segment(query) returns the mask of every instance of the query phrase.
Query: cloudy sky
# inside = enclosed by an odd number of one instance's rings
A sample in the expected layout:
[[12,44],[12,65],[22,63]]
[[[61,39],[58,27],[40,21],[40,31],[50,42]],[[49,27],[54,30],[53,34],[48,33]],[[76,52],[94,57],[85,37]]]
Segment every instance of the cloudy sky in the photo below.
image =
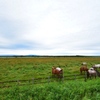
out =
[[100,55],[100,0],[0,0],[0,55],[14,54],[15,55],[27,55],[31,54],[40,55]]

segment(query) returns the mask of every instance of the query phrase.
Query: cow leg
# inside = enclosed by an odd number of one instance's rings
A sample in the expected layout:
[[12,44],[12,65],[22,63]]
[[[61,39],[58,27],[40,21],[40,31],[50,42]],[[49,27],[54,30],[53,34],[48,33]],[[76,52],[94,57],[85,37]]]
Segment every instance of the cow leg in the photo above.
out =
[[89,72],[87,72],[87,78],[89,78]]
[[91,76],[90,74],[90,79],[92,79]]
[[95,74],[95,78],[96,80],[96,76]]
[[80,71],[81,76],[82,75],[82,71]]

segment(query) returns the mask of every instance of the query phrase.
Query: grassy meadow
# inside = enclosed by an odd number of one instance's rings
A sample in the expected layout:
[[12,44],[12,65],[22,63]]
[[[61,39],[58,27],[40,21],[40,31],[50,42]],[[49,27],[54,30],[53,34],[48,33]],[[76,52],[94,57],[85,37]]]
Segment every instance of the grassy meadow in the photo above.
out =
[[[26,85],[20,86],[17,85],[19,84],[13,83],[0,84],[1,87],[4,85],[7,86],[11,85],[13,87],[6,88],[0,88],[0,100],[95,100],[93,99],[98,100],[100,99],[100,84],[99,86],[100,81],[99,77],[96,79],[95,79],[90,80],[89,78],[87,82],[84,81],[84,78],[79,80],[71,80],[69,81],[67,80],[63,82],[57,81],[55,77],[53,80],[55,80],[54,82],[42,84],[43,83],[37,84],[29,85],[29,83],[23,83]],[[64,72],[64,76],[72,75],[76,74],[80,74],[80,72],[79,70],[82,62],[87,62],[88,68],[92,67],[92,65],[100,63],[100,57],[37,57],[23,58],[19,57],[21,58],[0,58],[0,82],[3,82],[17,80],[26,80],[33,79],[46,78],[51,77],[51,72],[52,66],[60,67],[63,68]],[[92,96],[94,97],[91,97]]]

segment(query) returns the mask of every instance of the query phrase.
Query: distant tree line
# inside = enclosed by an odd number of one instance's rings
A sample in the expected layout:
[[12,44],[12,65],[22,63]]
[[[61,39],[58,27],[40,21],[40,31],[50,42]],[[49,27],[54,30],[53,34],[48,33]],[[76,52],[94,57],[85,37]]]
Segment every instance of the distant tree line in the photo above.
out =
[[100,57],[100,56],[90,56],[78,55],[74,55],[70,56],[66,55],[55,55],[57,56],[53,55],[0,55],[0,57],[15,57],[13,58],[22,57]]

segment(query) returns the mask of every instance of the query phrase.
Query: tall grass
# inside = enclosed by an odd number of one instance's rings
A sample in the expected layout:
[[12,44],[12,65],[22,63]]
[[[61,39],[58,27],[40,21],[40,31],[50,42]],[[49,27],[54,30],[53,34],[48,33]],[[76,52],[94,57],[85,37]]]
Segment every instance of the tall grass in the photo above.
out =
[[16,86],[11,88],[5,89],[0,90],[0,100],[100,100],[100,84],[99,86],[100,80],[98,80],[92,79],[94,80],[90,80],[86,82],[82,81],[83,82],[77,81],[79,80],[66,82],[65,83],[59,82],[52,83],[39,85],[23,86],[22,87]]

